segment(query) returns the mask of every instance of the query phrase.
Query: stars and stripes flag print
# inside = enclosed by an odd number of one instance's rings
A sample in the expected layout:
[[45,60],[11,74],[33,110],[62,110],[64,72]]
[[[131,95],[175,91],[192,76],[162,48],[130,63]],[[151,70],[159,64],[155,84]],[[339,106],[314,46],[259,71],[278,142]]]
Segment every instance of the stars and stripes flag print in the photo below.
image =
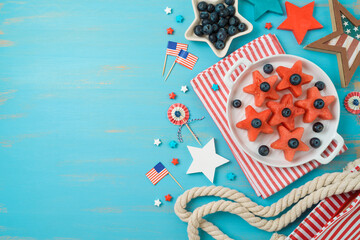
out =
[[147,178],[155,185],[163,178],[170,173],[168,171],[165,167],[160,161],[159,163],[152,168],[148,173],[146,173]]
[[168,55],[174,56],[178,56],[178,55],[180,51],[180,50],[184,50],[186,51],[188,47],[188,45],[186,44],[179,43],[171,41],[168,41],[168,43],[166,53]]
[[194,66],[198,59],[196,56],[186,51],[182,50],[181,49],[175,61],[176,62],[191,70],[192,70]]

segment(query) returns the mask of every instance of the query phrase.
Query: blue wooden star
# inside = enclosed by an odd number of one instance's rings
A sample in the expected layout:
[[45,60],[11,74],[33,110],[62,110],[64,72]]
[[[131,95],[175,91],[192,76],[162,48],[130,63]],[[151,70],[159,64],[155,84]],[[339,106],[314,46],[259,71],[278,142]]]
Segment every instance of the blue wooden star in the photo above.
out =
[[246,0],[249,2],[254,5],[254,17],[256,22],[261,16],[267,12],[271,12],[283,15],[283,11],[281,6],[279,0]]
[[176,141],[172,140],[173,141],[169,142],[169,146],[172,148],[176,148],[177,146],[178,145]]
[[219,86],[217,84],[213,84],[212,87],[213,90],[215,91],[219,90]]
[[231,172],[226,175],[228,180],[233,181],[235,180],[236,176],[234,173]]

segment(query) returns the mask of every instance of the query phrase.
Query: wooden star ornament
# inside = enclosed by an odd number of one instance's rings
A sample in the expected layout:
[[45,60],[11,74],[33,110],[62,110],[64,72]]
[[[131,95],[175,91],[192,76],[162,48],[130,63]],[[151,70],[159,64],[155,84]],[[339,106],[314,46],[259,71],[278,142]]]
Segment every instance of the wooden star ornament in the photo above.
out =
[[306,46],[305,49],[324,52],[332,53],[337,55],[338,65],[340,74],[341,84],[342,87],[347,87],[349,84],[357,68],[360,64],[360,28],[359,30],[360,20],[356,19],[345,7],[336,0],[329,0],[329,4],[332,22],[333,31],[334,32]]

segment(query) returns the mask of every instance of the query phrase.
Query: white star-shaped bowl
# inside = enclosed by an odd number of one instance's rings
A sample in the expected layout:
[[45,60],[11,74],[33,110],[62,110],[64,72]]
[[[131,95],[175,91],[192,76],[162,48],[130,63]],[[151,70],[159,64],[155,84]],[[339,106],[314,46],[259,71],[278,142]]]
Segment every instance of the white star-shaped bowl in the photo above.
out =
[[185,37],[187,40],[194,41],[198,41],[205,42],[208,44],[215,54],[217,56],[221,58],[225,56],[227,53],[232,42],[232,40],[236,38],[244,35],[250,33],[253,29],[253,25],[246,19],[241,15],[238,12],[238,0],[234,0],[235,13],[234,17],[235,16],[239,18],[241,22],[246,24],[247,28],[244,32],[239,32],[236,34],[227,38],[226,40],[224,49],[220,50],[215,48],[214,44],[211,43],[206,35],[198,37],[194,32],[194,29],[196,25],[200,25],[201,21],[200,17],[200,13],[197,8],[198,3],[202,1],[215,5],[219,3],[223,3],[226,5],[224,0],[192,0],[192,3],[195,16],[195,19],[185,33]]

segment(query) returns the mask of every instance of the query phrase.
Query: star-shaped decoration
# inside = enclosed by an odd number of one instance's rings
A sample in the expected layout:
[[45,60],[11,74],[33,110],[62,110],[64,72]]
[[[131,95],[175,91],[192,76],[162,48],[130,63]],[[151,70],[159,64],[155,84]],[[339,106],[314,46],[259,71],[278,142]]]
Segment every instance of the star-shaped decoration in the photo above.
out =
[[305,110],[305,114],[303,120],[306,123],[310,123],[312,122],[318,117],[324,120],[329,120],[333,118],[332,114],[328,107],[331,103],[335,101],[335,96],[322,96],[319,91],[317,87],[312,87],[307,90],[307,98],[303,100],[300,100],[295,102],[295,106],[302,108]]
[[178,159],[177,158],[173,158],[172,162],[174,165],[178,165],[179,163]]
[[164,10],[167,15],[168,15],[172,13],[172,9],[168,7],[167,6]]
[[168,29],[167,27],[167,34],[169,35],[173,35],[174,29],[173,30],[170,26]]
[[267,22],[265,25],[265,28],[269,30],[273,27],[272,26],[271,22]]
[[175,99],[176,98],[176,94],[173,92],[169,94],[169,98],[171,99]]
[[219,89],[219,85],[217,84],[213,84],[212,87],[213,91],[218,91]]
[[305,113],[305,110],[301,108],[297,107],[294,106],[293,102],[293,98],[291,94],[285,94],[280,101],[281,102],[277,102],[271,101],[272,102],[267,102],[267,107],[272,111],[272,115],[269,121],[268,122],[271,126],[275,126],[281,124],[282,124],[290,130],[293,130],[295,127],[295,117],[296,117]]
[[188,149],[193,159],[193,161],[190,166],[187,172],[187,174],[197,173],[202,172],[213,184],[215,173],[216,168],[224,164],[229,162],[230,161],[226,159],[217,154],[216,154],[214,137],[202,148],[199,148],[188,146]]
[[249,2],[254,5],[254,17],[256,22],[262,15],[263,15],[268,12],[271,12],[283,15],[283,11],[280,4],[279,0],[246,0]]
[[[359,38],[360,37],[357,33],[358,28],[360,25],[360,20],[356,19],[347,9],[336,0],[329,0],[330,4],[330,10],[333,28],[333,32],[330,34],[316,41],[311,43],[305,47],[306,49],[324,52],[333,53],[337,55],[338,64],[341,82],[341,87],[347,87],[351,80],[357,68],[360,64]],[[349,33],[345,29],[352,29],[355,30]],[[343,43],[352,43],[350,44],[341,44]],[[358,47],[354,48],[355,44]]]
[[185,93],[189,90],[188,89],[186,85],[181,87],[181,90],[184,94]]
[[166,202],[167,201],[171,201],[173,197],[169,194],[168,193],[165,197]]
[[359,30],[358,27],[354,27],[353,30],[356,32]]
[[271,127],[267,122],[267,120],[271,114],[271,110],[267,109],[261,112],[257,112],[251,105],[248,105],[245,109],[245,114],[246,118],[236,124],[237,129],[238,128],[245,129],[248,131],[248,138],[251,142],[255,141],[259,134],[262,133],[268,134],[273,133],[273,129]]
[[314,1],[301,8],[289,2],[285,2],[286,12],[287,10],[287,19],[277,28],[279,29],[292,31],[298,43],[301,44],[307,32],[307,31],[311,30],[320,29],[324,27],[313,17]]
[[154,145],[158,146],[162,144],[160,143],[162,143],[160,139],[154,139]]
[[345,31],[348,35],[349,33],[350,35],[351,31],[350,29],[346,29]]
[[178,144],[176,141],[173,140],[169,142],[169,146],[172,148],[176,148]]
[[302,93],[302,85],[306,84],[312,81],[313,77],[302,72],[302,63],[300,60],[295,62],[293,66],[289,68],[283,66],[279,66],[276,70],[281,79],[281,82],[277,85],[276,90],[280,91],[284,90],[288,88],[295,97],[299,97]]
[[154,200],[154,205],[158,207],[161,207],[159,206],[163,203],[158,199]]
[[258,107],[262,106],[266,98],[270,99],[275,100],[279,99],[279,95],[278,95],[274,86],[278,78],[276,75],[271,76],[267,78],[264,78],[259,71],[255,71],[252,73],[253,79],[253,84],[244,87],[243,91],[250,94],[254,95],[254,97],[255,105]]
[[176,15],[176,22],[181,23],[184,21],[184,17],[182,15],[178,15],[177,17]]
[[226,176],[229,181],[234,181],[236,177],[237,176],[233,173],[231,172],[226,175]]
[[291,131],[287,129],[287,128],[283,126],[278,126],[278,130],[280,137],[279,139],[271,144],[271,147],[275,149],[279,149],[284,151],[284,155],[286,160],[291,161],[293,160],[294,156],[297,151],[308,151],[309,147],[303,142],[302,143],[301,139],[305,128],[299,127]]

